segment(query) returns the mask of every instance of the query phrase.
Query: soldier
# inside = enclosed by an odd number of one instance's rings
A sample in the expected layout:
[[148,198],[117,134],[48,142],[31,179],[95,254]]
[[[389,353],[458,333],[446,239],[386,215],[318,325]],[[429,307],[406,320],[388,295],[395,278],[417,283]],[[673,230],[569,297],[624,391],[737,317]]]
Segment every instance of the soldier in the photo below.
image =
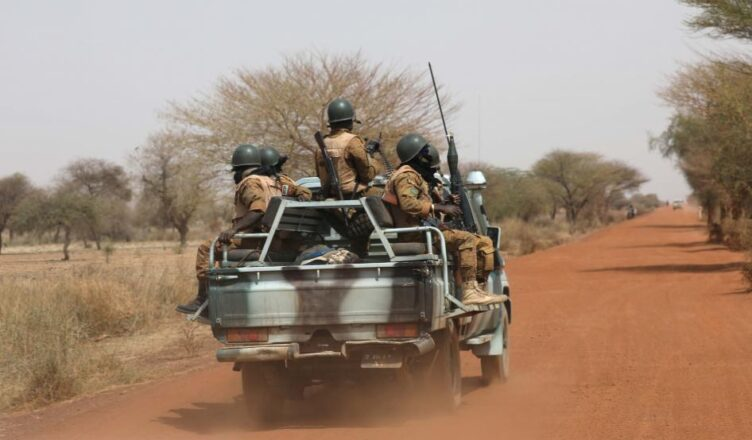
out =
[[[439,214],[456,217],[462,214],[460,208],[456,204],[435,203],[428,183],[434,179],[436,162],[432,161],[431,146],[425,138],[416,134],[408,134],[399,141],[396,148],[401,164],[388,181],[383,199],[392,209],[396,227],[404,227],[419,226],[422,222],[432,218],[436,219]],[[466,231],[442,228],[447,249],[458,254],[460,274],[462,281],[462,302],[466,304],[489,304],[502,302],[502,297],[489,294],[480,288],[477,281],[477,257],[480,240],[478,236]]]
[[[270,147],[261,148],[251,144],[243,144],[236,148],[232,157],[233,176],[236,187],[234,203],[235,213],[231,227],[220,234],[217,242],[218,248],[220,243],[227,243],[236,248],[246,243],[231,239],[236,234],[242,232],[254,232],[260,230],[259,222],[263,216],[272,197],[279,196],[289,196],[307,200],[311,199],[311,191],[298,185],[287,176],[281,173],[280,154]],[[209,269],[209,254],[211,241],[206,241],[198,247],[196,262],[196,272],[198,280],[198,291],[194,300],[187,304],[178,305],[176,309],[179,313],[195,314],[207,298],[207,273]]]
[[286,155],[281,155],[275,148],[268,146],[264,146],[259,150],[261,161],[261,170],[256,174],[269,176],[275,178],[275,186],[278,187],[284,197],[293,197],[304,202],[312,199],[312,192],[307,188],[296,184],[294,180],[282,172],[282,166],[287,162],[288,158]]
[[[341,98],[337,98],[329,103],[327,108],[328,124],[330,128],[330,133],[324,137],[324,142],[338,176],[344,198],[356,198],[368,189],[368,184],[376,174],[375,168],[372,164],[363,139],[352,132],[354,123],[361,122],[356,119],[354,108],[348,100]],[[329,187],[330,177],[323,156],[318,149],[315,153],[315,159],[317,174],[321,181],[323,193],[326,197],[337,197],[337,190]]]
[[[493,242],[489,237],[484,235],[474,234],[478,241],[477,250],[477,268],[476,279],[480,284],[485,285],[491,272],[495,269],[495,260],[494,256],[495,250]],[[442,204],[446,203],[447,198],[451,198],[451,202],[455,205],[460,205],[460,200],[459,195],[449,193],[440,177],[436,179],[436,175],[441,176],[440,169],[440,156],[439,151],[430,143],[428,153],[430,157],[430,166],[434,172],[432,180],[428,182],[433,200],[437,203]]]

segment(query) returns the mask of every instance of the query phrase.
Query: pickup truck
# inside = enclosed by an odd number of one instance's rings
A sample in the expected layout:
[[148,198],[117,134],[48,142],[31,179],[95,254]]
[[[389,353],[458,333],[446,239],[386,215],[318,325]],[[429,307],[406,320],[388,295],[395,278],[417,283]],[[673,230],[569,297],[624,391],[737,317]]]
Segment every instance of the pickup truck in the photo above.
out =
[[[448,253],[440,229],[430,225],[411,228],[395,228],[390,214],[379,197],[367,197],[355,200],[306,202],[274,197],[262,221],[267,232],[240,234],[236,237],[253,244],[247,249],[224,249],[210,254],[208,318],[190,317],[211,325],[214,336],[224,345],[216,352],[217,361],[232,363],[241,374],[243,391],[251,416],[261,423],[272,421],[286,400],[302,398],[304,387],[321,383],[366,381],[376,377],[410,377],[410,383],[430,392],[433,403],[451,410],[461,401],[460,350],[469,350],[480,360],[483,383],[504,382],[509,374],[508,331],[512,311],[509,286],[500,252],[496,252],[496,268],[485,283],[487,291],[504,296],[505,302],[492,306],[469,306],[462,303],[452,254]],[[355,263],[331,264],[325,262],[301,263],[286,243],[293,238],[335,249],[347,247],[348,242],[327,220],[344,211],[366,215],[373,228],[368,256]],[[475,171],[466,176],[466,186],[478,232],[493,238],[498,250],[500,229],[489,225],[483,206],[482,191],[486,183],[482,173]],[[398,235],[407,233],[424,237],[422,241],[402,243]],[[308,179],[307,184],[315,189],[317,179]]]

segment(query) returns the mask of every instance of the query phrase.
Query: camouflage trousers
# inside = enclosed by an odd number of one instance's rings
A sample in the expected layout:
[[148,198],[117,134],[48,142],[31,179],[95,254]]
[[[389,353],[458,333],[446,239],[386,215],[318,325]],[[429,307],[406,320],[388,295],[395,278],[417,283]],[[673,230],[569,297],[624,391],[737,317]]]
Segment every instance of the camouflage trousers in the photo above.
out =
[[447,251],[456,254],[459,258],[459,269],[460,275],[463,281],[471,281],[475,279],[485,282],[489,273],[494,269],[494,250],[492,241],[487,237],[460,230],[448,229],[442,231],[446,243]]

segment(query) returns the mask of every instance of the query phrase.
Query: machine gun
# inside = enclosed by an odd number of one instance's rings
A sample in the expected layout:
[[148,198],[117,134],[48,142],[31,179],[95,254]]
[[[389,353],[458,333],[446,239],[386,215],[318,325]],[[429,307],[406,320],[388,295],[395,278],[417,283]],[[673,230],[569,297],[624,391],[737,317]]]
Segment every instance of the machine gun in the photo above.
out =
[[386,156],[381,150],[381,140],[382,136],[379,132],[379,137],[376,141],[368,140],[366,144],[366,149],[369,155],[373,156],[378,153],[379,157],[385,168],[386,172],[385,178],[389,178],[393,174],[394,168]]
[[437,86],[430,61],[428,64],[432,82],[436,97],[446,138],[448,143],[447,160],[450,176],[450,192],[454,195],[459,195],[462,214],[460,218],[455,219],[458,228],[475,233],[477,229],[468,197],[463,185],[462,178],[458,166],[458,155],[453,135],[448,132],[439,95]]

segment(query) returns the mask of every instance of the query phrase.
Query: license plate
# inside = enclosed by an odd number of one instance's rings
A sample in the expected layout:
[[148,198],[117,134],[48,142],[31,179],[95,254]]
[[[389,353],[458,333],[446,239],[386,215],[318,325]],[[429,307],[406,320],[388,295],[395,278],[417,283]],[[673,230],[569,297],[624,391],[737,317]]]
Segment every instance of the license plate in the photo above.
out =
[[380,351],[374,352],[364,353],[361,358],[361,368],[401,368],[403,361],[402,353],[394,351]]

